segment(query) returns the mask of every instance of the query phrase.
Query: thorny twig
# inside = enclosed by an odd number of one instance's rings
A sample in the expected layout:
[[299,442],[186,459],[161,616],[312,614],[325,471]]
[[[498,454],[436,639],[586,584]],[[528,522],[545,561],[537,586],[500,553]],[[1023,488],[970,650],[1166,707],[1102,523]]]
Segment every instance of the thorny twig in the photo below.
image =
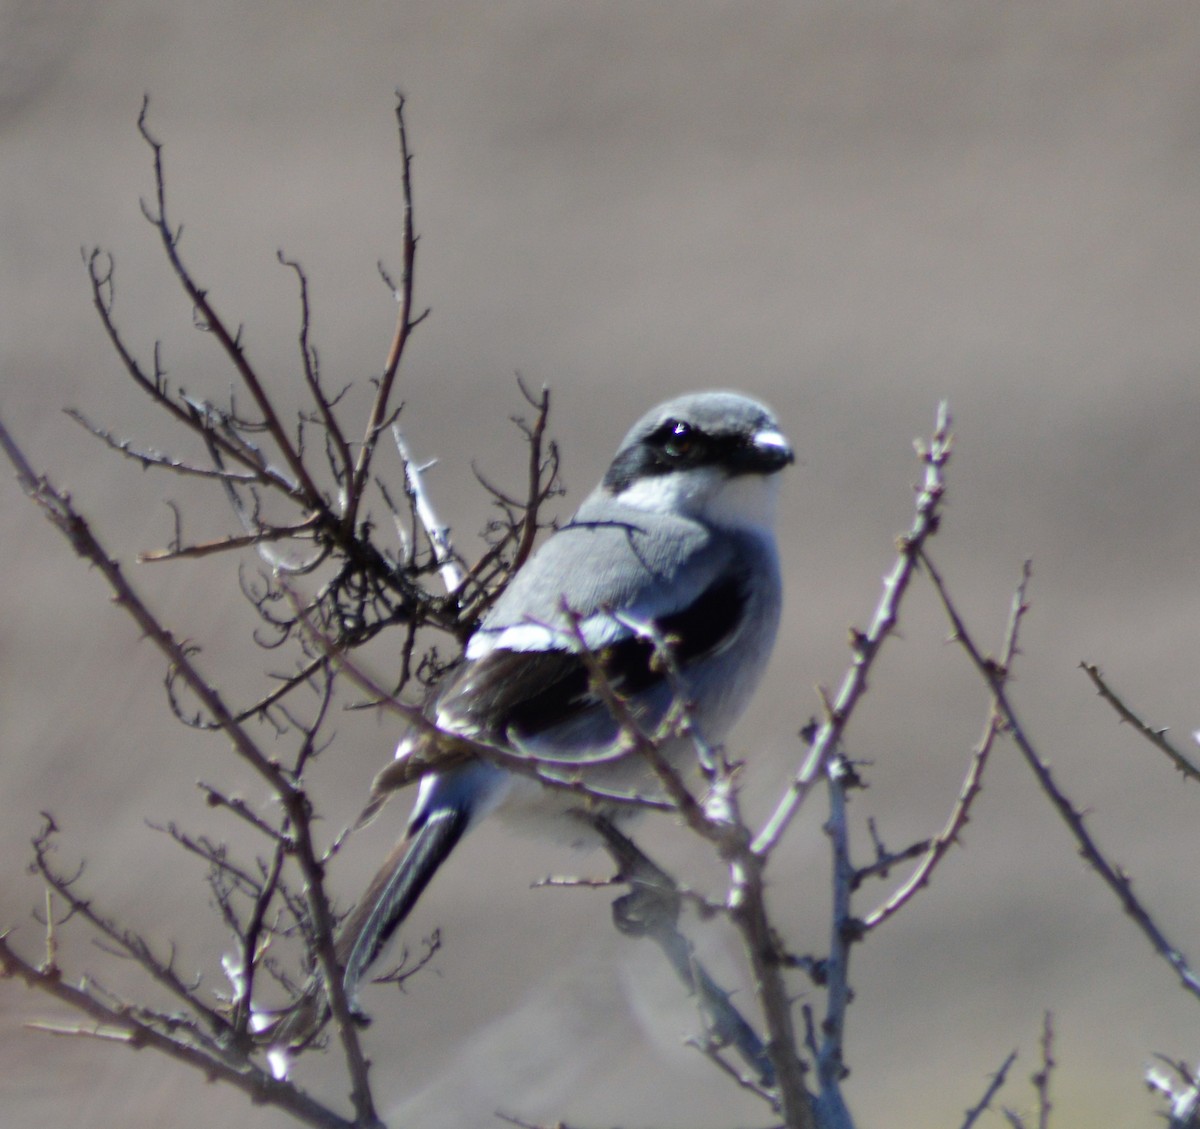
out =
[[1050,1083],[1056,1063],[1053,1056],[1053,1018],[1051,1012],[1046,1012],[1044,1016],[1042,1037],[1040,1041],[1041,1051],[1041,1064],[1039,1070],[1031,1077],[1038,1099],[1038,1129],[1049,1129],[1049,1122],[1052,1105],[1050,1098]]
[[55,969],[41,969],[22,958],[10,945],[6,936],[0,935],[0,969],[5,977],[14,977],[64,1003],[73,1010],[91,1018],[96,1026],[82,1025],[69,1029],[69,1033],[96,1038],[116,1038],[135,1048],[149,1047],[170,1058],[190,1066],[206,1077],[225,1082],[246,1094],[253,1103],[274,1106],[293,1116],[299,1123],[323,1129],[364,1129],[369,1123],[344,1118],[294,1085],[277,1080],[242,1055],[230,1062],[208,1050],[191,1045],[179,1038],[178,1028],[170,1024],[167,1017],[158,1017],[165,1030],[152,1020],[139,1017],[128,1006],[104,1004],[88,986],[77,986],[69,982]]
[[975,643],[956,607],[941,575],[923,550],[920,561],[928,572],[953,628],[954,638],[966,652],[980,675],[993,692],[995,702],[1004,718],[1009,735],[1019,749],[1042,789],[1072,834],[1083,857],[1115,894],[1124,910],[1148,939],[1156,952],[1172,967],[1186,991],[1200,998],[1200,978],[1193,972],[1181,951],[1169,941],[1151,914],[1134,894],[1132,882],[1122,869],[1110,861],[1086,827],[1083,815],[1058,785],[1048,764],[1035,749],[1008,696],[1005,673],[994,660],[984,656]]
[[831,762],[827,771],[830,811],[827,829],[831,844],[833,902],[831,915],[829,952],[824,964],[826,987],[826,1015],[821,1027],[822,1037],[816,1047],[816,1065],[822,1096],[837,1094],[847,1071],[842,1057],[846,1013],[851,998],[849,963],[852,946],[861,938],[861,927],[851,914],[851,897],[854,887],[855,869],[851,861],[846,807],[848,790],[859,783],[852,766],[839,755]]
[[418,240],[414,227],[411,170],[413,157],[408,143],[404,96],[397,91],[396,117],[400,148],[402,191],[401,236],[402,270],[399,286],[392,289],[398,306],[396,328],[369,414],[358,458],[350,476],[344,526],[348,531],[354,527],[360,502],[379,435],[389,422],[391,393],[403,354],[412,331],[430,313],[427,309],[414,318],[412,314],[416,251]]
[[[54,837],[58,829],[51,817],[43,813],[43,826],[33,840],[34,866],[44,881],[68,906],[69,916],[78,915],[118,951],[136,963],[155,981],[199,1016],[211,1033],[210,1039],[218,1039],[227,1031],[227,1022],[220,1014],[208,1006],[196,993],[196,985],[185,982],[175,969],[174,951],[166,959],[154,953],[146,939],[108,919],[93,907],[91,900],[76,893],[74,888],[82,873],[82,866],[74,874],[64,875],[55,868],[50,859],[54,846]],[[52,928],[48,919],[47,928]]]
[[964,1120],[961,1124],[960,1129],[971,1129],[982,1114],[990,1107],[990,1103],[1006,1082],[1007,1074],[1017,1058],[1017,1051],[1013,1050],[1008,1055],[994,1075],[990,1078],[989,1083],[979,1102],[967,1111]]
[[[390,398],[403,345],[420,318],[411,318],[411,271],[415,238],[411,229],[411,198],[405,198],[405,280],[400,289],[402,313],[383,378],[378,382],[367,427],[369,439],[354,456],[335,410],[345,390],[330,395],[322,386],[316,349],[310,339],[311,314],[307,280],[299,265],[281,255],[280,262],[295,273],[300,283],[301,324],[299,341],[304,379],[312,407],[303,411],[294,436],[287,431],[262,379],[246,355],[239,330],[231,331],[183,260],[179,246],[181,230],[169,218],[162,143],[150,132],[145,104],[137,126],[153,157],[154,194],[151,202],[143,201],[143,213],[157,232],[177,280],[193,308],[195,323],[214,337],[254,405],[258,417],[251,419],[239,412],[231,393],[227,409],[171,389],[156,345],[152,372],[141,367],[114,322],[113,261],[97,250],[85,255],[92,283],[94,303],[113,346],[138,387],[205,443],[214,467],[210,470],[154,452],[140,452],[75,414],[77,419],[111,446],[143,461],[185,474],[202,473],[221,482],[243,527],[243,534],[184,546],[178,539],[166,550],[145,554],[149,561],[200,556],[254,546],[273,573],[306,574],[331,561],[333,574],[317,598],[337,620],[340,639],[358,645],[392,622],[429,623],[454,632],[459,619],[457,606],[426,593],[414,569],[398,568],[370,541],[370,521],[358,522],[378,430],[394,417]],[[337,484],[336,501],[323,491],[304,439],[305,424],[315,425],[323,436],[328,475]],[[282,523],[266,519],[259,491],[284,495],[300,512]],[[397,107],[406,193],[412,190],[408,169],[409,156],[401,99]],[[303,559],[294,561],[269,546],[280,542],[305,546]],[[269,622],[270,584],[255,609]],[[283,465],[278,468],[258,441],[265,434]],[[297,683],[278,689],[271,697],[275,702]],[[272,625],[286,633],[289,624]]]
[[558,453],[556,444],[550,442],[548,454],[543,456],[543,447],[550,407],[550,391],[545,385],[536,399],[518,377],[520,390],[529,404],[538,410],[533,424],[524,428],[528,449],[528,490],[520,530],[520,537],[511,565],[513,573],[519,570],[531,554],[538,531],[540,506],[556,488]]
[[[272,842],[271,855],[258,877],[226,859],[224,847],[171,830],[177,841],[207,860],[219,909],[242,945],[231,975],[236,987],[231,1018],[207,1006],[175,972],[174,957],[159,957],[139,936],[110,922],[72,891],[73,879],[56,872],[47,857],[51,822],[35,846],[37,864],[46,882],[119,951],[131,957],[200,1019],[169,1017],[107,1000],[101,988],[67,989],[53,963],[39,972],[4,944],[4,971],[55,993],[103,1022],[92,1034],[117,1035],[197,1064],[211,1077],[224,1077],[230,1063],[245,1090],[316,1125],[350,1125],[291,1086],[278,1084],[250,1061],[243,1037],[254,1014],[251,998],[263,940],[279,927],[272,907],[278,896],[301,925],[332,989],[331,1006],[351,1082],[357,1128],[378,1124],[354,1019],[340,992],[332,940],[334,923],[311,830],[312,811],[300,780],[307,760],[320,749],[318,734],[332,698],[329,676],[315,722],[301,728],[300,748],[290,769],[258,743],[245,725],[329,663],[323,655],[308,663],[248,712],[235,712],[197,664],[197,647],[178,640],[147,605],[67,496],[37,474],[2,423],[0,442],[23,488],[78,553],[102,573],[119,604],[169,660],[169,692],[178,716],[184,716],[174,688],[185,687],[199,705],[191,722],[223,731],[237,754],[263,778],[282,807],[282,823],[278,829],[235,798],[210,787],[208,799],[231,810]],[[142,210],[155,229],[200,327],[214,336],[260,416],[245,420],[232,399],[225,410],[170,389],[156,345],[152,371],[144,370],[126,346],[114,320],[112,260],[97,250],[85,255],[96,309],[113,346],[138,387],[205,443],[214,465],[211,471],[156,452],[139,451],[76,415],[76,419],[111,446],[147,465],[218,480],[226,489],[246,533],[187,547],[178,534],[170,549],[147,559],[194,557],[282,541],[316,540],[317,552],[299,571],[309,571],[333,553],[338,570],[312,604],[338,623],[340,646],[363,641],[395,619],[455,627],[458,611],[428,598],[415,571],[399,570],[369,542],[369,524],[356,522],[376,437],[391,416],[389,397],[407,335],[420,319],[408,316],[414,237],[411,230],[409,160],[401,99],[397,108],[404,165],[405,215],[405,300],[383,380],[376,389],[364,444],[354,462],[334,410],[342,395],[330,396],[321,387],[316,349],[310,344],[307,282],[299,266],[282,259],[301,280],[301,360],[313,408],[291,436],[244,351],[240,331],[230,331],[179,255],[180,229],[168,219],[162,144],[150,133],[145,104],[137,125],[153,156],[155,196]],[[304,424],[315,421],[323,432],[330,473],[341,488],[336,504],[321,492],[304,444]],[[280,524],[267,521],[257,488],[281,493],[302,510],[298,520]],[[267,584],[254,605],[281,640],[290,637],[293,625],[273,617],[269,605],[278,598]],[[293,900],[281,878],[285,862],[300,866],[308,903]],[[256,437],[265,432],[286,469],[274,467]],[[251,898],[249,916],[243,919],[229,899],[235,895]],[[282,707],[277,708],[289,727],[297,725]],[[285,563],[267,555],[271,568]],[[47,917],[48,939],[55,923]]]
[[312,479],[300,453],[285,430],[271,398],[245,355],[239,332],[231,332],[210,302],[206,291],[197,284],[181,259],[178,245],[180,230],[172,225],[168,217],[162,143],[151,133],[148,123],[148,98],[143,105],[138,121],[139,133],[152,150],[155,178],[155,198],[153,206],[142,200],[142,213],[159,233],[164,250],[177,278],[184,288],[201,325],[212,333],[231,362],[262,415],[265,426],[288,466],[294,481],[293,492],[298,493],[306,505],[324,509],[323,496]]
[[1186,779],[1200,780],[1200,768],[1166,739],[1167,730],[1154,728],[1137,715],[1107,683],[1096,664],[1081,662],[1080,666],[1088,676],[1102,698],[1110,704],[1124,722],[1128,723],[1143,737],[1166,755]]
[[[897,912],[914,897],[917,892],[929,883],[934,869],[959,838],[968,821],[972,804],[981,790],[983,774],[996,738],[1003,730],[1005,723],[1004,715],[993,698],[981,738],[975,749],[957,801],[944,828],[930,843],[920,864],[902,885],[879,907],[863,919],[862,926],[865,932],[875,928]],[[1031,562],[1026,561],[1014,595],[1002,650],[997,669],[1006,679],[1011,676],[1012,663],[1018,651],[1017,640],[1021,620],[1028,609],[1026,592],[1031,573]]]
[[924,483],[917,497],[916,512],[910,531],[899,540],[899,558],[884,582],[884,591],[869,629],[865,633],[854,631],[851,637],[854,659],[836,696],[827,705],[826,716],[814,738],[808,755],[781,801],[754,840],[753,851],[766,858],[781,838],[838,746],[856,703],[865,692],[871,667],[883,644],[897,624],[900,605],[925,542],[937,531],[945,486],[944,472],[952,451],[951,419],[948,405],[943,401],[938,408],[933,436],[928,446],[917,447],[926,469]]

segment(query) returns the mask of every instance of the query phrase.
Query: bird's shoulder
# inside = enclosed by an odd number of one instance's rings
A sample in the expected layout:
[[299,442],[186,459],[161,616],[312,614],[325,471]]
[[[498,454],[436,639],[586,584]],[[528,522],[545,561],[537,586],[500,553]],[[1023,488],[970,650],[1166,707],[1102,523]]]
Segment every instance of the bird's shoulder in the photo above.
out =
[[567,525],[558,528],[540,547],[506,589],[480,627],[484,637],[523,623],[560,621],[565,608],[584,619],[597,613],[617,611],[656,618],[689,605],[731,561],[736,551],[734,539],[724,532],[682,515],[650,513],[610,502],[599,504],[589,498]]
[[464,661],[442,688],[436,709],[440,725],[471,733],[538,732],[598,705],[584,648],[593,652],[615,689],[625,695],[638,694],[660,683],[665,677],[648,630],[670,639],[677,659],[684,667],[725,644],[744,614],[753,569],[735,537],[674,516],[652,530],[649,546],[643,543],[645,514],[615,513],[610,506],[597,522],[586,509],[551,537],[520,574],[471,641]]

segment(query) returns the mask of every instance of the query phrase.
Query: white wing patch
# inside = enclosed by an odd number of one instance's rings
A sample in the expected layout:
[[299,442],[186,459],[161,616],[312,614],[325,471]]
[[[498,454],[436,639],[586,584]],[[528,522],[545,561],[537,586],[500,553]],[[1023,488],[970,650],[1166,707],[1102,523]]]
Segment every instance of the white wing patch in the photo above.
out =
[[598,650],[629,635],[629,627],[621,621],[627,617],[606,611],[596,613],[580,621],[577,629],[534,621],[528,621],[499,628],[482,628],[471,637],[466,648],[467,660],[477,660],[497,649],[522,652],[557,651],[575,652],[579,650],[580,638],[590,650]]

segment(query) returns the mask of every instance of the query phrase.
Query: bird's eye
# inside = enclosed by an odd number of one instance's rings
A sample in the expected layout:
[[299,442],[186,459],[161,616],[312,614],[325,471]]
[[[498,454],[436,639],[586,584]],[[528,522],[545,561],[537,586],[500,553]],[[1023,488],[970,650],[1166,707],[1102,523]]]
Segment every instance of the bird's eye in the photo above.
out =
[[663,429],[664,434],[662,443],[663,449],[668,455],[677,458],[683,457],[693,450],[696,444],[696,435],[692,427],[687,422],[672,420],[668,420]]

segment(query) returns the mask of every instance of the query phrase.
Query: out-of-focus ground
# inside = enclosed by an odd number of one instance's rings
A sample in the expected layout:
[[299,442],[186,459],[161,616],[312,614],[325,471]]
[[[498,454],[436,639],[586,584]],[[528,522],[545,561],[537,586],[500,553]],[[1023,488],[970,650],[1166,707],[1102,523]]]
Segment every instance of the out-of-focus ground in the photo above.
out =
[[[70,404],[147,445],[170,446],[171,433],[129,386],[93,315],[78,249],[98,243],[117,256],[117,319],[145,357],[158,337],[174,382],[218,397],[231,376],[181,299],[136,202],[152,185],[134,121],[147,90],[189,262],[273,381],[297,381],[294,280],[273,259],[280,247],[307,267],[326,379],[366,381],[383,362],[393,311],[374,264],[399,265],[394,87],[409,94],[420,243],[418,300],[432,307],[402,370],[408,433],[465,548],[488,514],[468,461],[504,482],[520,482],[514,371],[552,388],[571,501],[588,489],[630,421],[653,401],[688,388],[735,385],[773,402],[802,455],[783,496],[787,618],[766,686],[735,742],[751,761],[749,803],[761,813],[800,753],[794,734],[847,664],[846,627],[865,622],[910,511],[914,436],[928,431],[938,398],[950,398],[958,435],[947,518],[934,550],[973,624],[996,646],[1022,560],[1035,569],[1015,695],[1026,724],[1096,833],[1185,952],[1200,960],[1199,797],[1097,700],[1076,664],[1096,660],[1146,716],[1184,742],[1198,724],[1200,489],[1200,12],[1193,4],[1059,3],[760,4],[356,3],[3,0],[0,20],[0,408],[36,463],[69,489],[123,558],[171,537],[167,498],[185,496],[198,533],[233,527],[218,503],[106,453],[59,412]],[[919,900],[856,954],[847,1094],[862,1127],[956,1127],[1010,1047],[1022,1051],[1002,1100],[1028,1110],[1043,1011],[1056,1014],[1055,1128],[1154,1124],[1139,1076],[1152,1051],[1193,1059],[1200,1051],[1200,1001],[1188,999],[1090,871],[1009,746],[1001,746],[966,838]],[[605,894],[527,889],[547,871],[602,870],[602,863],[487,829],[463,846],[411,923],[413,939],[441,924],[446,948],[404,996],[375,995],[374,1081],[396,1126],[489,1125],[492,1109],[576,1124],[755,1125],[764,1113],[683,1043],[696,1017],[654,955],[611,931]],[[197,868],[146,827],[146,819],[211,827],[193,781],[248,785],[218,741],[185,732],[166,714],[159,661],[9,479],[0,486],[0,922],[29,953],[40,945],[27,843],[47,808],[64,828],[63,862],[86,854],[88,885],[111,911],[210,973],[223,942]],[[895,847],[941,826],[987,707],[925,588],[914,595],[849,738],[872,783],[853,803]],[[0,987],[0,1124],[93,1127],[281,1126],[283,1120],[146,1053],[25,1032],[48,1005],[11,984]],[[251,645],[232,561],[128,569],[170,623],[206,646],[210,670],[234,689],[265,663]],[[771,870],[776,904],[798,947],[819,946],[827,904],[821,813],[813,809]],[[389,725],[351,715],[321,777],[328,809],[348,819],[396,735]],[[340,899],[351,901],[402,813],[351,845],[332,877]],[[108,962],[67,927],[62,959],[77,971]]]

